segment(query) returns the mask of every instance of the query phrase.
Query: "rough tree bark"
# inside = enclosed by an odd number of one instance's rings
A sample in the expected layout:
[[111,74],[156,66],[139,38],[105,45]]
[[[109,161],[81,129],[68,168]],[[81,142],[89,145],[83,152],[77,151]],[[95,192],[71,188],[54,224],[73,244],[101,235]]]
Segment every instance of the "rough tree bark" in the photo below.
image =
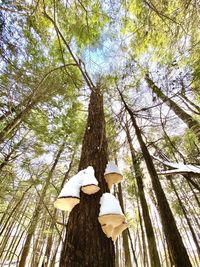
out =
[[151,264],[152,267],[160,267],[161,265],[157,248],[154,234],[153,227],[150,216],[146,199],[145,195],[144,188],[142,173],[140,167],[140,163],[132,145],[132,141],[129,130],[128,126],[126,126],[126,132],[131,154],[135,175],[136,183],[137,181],[138,193],[142,210],[143,220],[144,220],[145,230],[147,238],[149,255]]
[[134,113],[129,107],[123,97],[122,93],[119,91],[122,101],[125,107],[131,118],[132,123],[135,130],[136,135],[141,148],[146,165],[151,178],[153,188],[157,200],[159,211],[162,223],[164,232],[170,251],[175,267],[192,267],[187,251],[184,245],[179,232],[173,215],[160,182],[155,168],[151,157],[147,147],[143,139],[140,129],[137,124]]
[[[130,251],[129,247],[128,234],[128,229],[126,229],[126,230],[122,232],[123,245],[125,257],[125,266],[128,267],[132,267]],[[118,186],[118,197],[120,205],[122,209],[123,213],[125,213],[124,206],[123,196],[122,191],[121,183],[119,183]]]
[[192,225],[190,221],[190,219],[187,213],[187,211],[184,205],[183,204],[181,199],[178,193],[172,178],[170,175],[169,178],[170,184],[177,198],[179,205],[188,224],[188,226],[190,230],[191,234],[193,238],[193,240],[197,250],[198,256],[200,259],[200,246],[198,241],[198,237],[196,235],[195,230]]
[[82,151],[79,166],[79,171],[89,166],[93,166],[95,171],[95,175],[99,183],[101,190],[93,195],[87,195],[81,192],[81,198],[80,203],[74,207],[70,214],[66,229],[66,234],[61,256],[60,267],[114,267],[115,265],[114,248],[112,240],[107,238],[105,234],[104,234],[98,221],[98,216],[100,207],[99,202],[101,196],[103,192],[107,192],[109,191],[106,183],[104,179],[104,173],[107,162],[107,144],[105,132],[105,124],[103,106],[103,97],[99,88],[94,88],[91,93],[89,107],[87,123],[82,146]]

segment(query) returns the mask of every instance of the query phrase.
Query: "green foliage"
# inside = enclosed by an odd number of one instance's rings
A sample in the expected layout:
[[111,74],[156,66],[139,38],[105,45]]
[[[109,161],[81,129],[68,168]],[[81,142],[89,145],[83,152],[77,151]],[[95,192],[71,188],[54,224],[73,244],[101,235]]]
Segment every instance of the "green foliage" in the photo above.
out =
[[136,184],[135,178],[133,173],[129,171],[131,170],[129,169],[127,169],[127,170],[123,172],[123,174],[125,178],[126,183],[125,184],[126,189],[128,193],[129,199],[130,197],[131,201],[133,201],[138,198],[137,194],[138,195]]
[[181,59],[188,65],[188,56],[183,54],[185,49],[193,53],[196,49],[193,43],[197,44],[198,40],[198,29],[199,19],[198,12],[194,4],[185,5],[184,2],[178,0],[174,1],[149,1],[135,0],[126,2],[125,8],[129,14],[123,19],[124,26],[122,30],[123,34],[132,33],[133,37],[130,42],[134,56],[138,57],[146,55],[154,61],[171,64],[174,60]]
[[190,130],[188,129],[185,133],[183,140],[183,144],[185,156],[186,154],[189,162],[199,164],[198,156],[199,156],[198,142],[196,135]]
[[164,136],[164,140],[162,142],[162,146],[165,152],[169,159],[173,159],[174,158],[174,154],[176,154],[177,150],[180,146],[182,141],[182,139],[180,135],[175,135],[170,137],[170,141],[168,137]]
[[[5,2],[2,6],[13,11],[0,10],[0,55],[2,60],[0,77],[1,81],[0,103],[3,111],[1,115],[5,114],[0,123],[0,132],[22,113],[21,121],[2,142],[0,163],[4,162],[7,155],[13,148],[13,153],[0,172],[1,181],[0,190],[0,213],[6,215],[2,222],[2,226],[9,217],[9,222],[19,224],[19,230],[13,242],[16,254],[21,250],[21,243],[17,244],[19,236],[25,237],[33,212],[40,197],[43,187],[47,181],[56,156],[63,143],[64,148],[50,180],[40,212],[38,223],[31,244],[34,252],[35,246],[43,251],[45,247],[41,246],[40,241],[46,246],[48,237],[52,237],[51,254],[57,259],[56,251],[61,241],[58,231],[62,234],[63,227],[62,223],[66,223],[63,214],[56,212],[52,222],[51,215],[55,211],[53,203],[60,191],[60,187],[73,155],[72,174],[76,173],[79,161],[86,120],[89,90],[85,77],[91,78],[94,84],[100,85],[104,96],[106,128],[110,160],[116,159],[121,160],[124,168],[123,194],[125,203],[128,208],[127,220],[137,236],[134,241],[139,260],[139,264],[143,262],[144,251],[140,252],[142,243],[138,245],[140,237],[139,229],[140,219],[138,213],[139,197],[131,159],[129,155],[130,151],[125,142],[125,133],[121,124],[130,119],[124,112],[123,105],[116,87],[122,92],[125,100],[134,113],[148,148],[156,151],[159,157],[166,156],[172,161],[179,160],[198,164],[199,149],[196,136],[189,130],[174,135],[174,114],[167,114],[164,103],[154,100],[143,80],[147,72],[157,79],[156,83],[173,99],[180,101],[181,82],[183,81],[188,98],[196,104],[200,103],[199,88],[200,74],[199,31],[198,33],[199,20],[198,11],[192,1],[136,0],[114,2],[94,0],[68,1],[49,0],[41,1],[29,1]],[[175,216],[183,218],[183,213],[173,191],[167,182],[161,178],[161,182],[168,201],[172,208]],[[147,198],[151,213],[152,220],[156,219],[157,205],[151,183],[144,178],[145,191]],[[182,176],[177,174],[175,182],[181,183],[178,193],[191,196],[192,206],[197,207],[195,196]],[[97,67],[101,74],[91,77],[92,70],[105,61],[111,63],[110,68]],[[8,212],[18,203],[29,185],[32,185],[13,215]],[[90,57],[90,51],[94,51],[98,47],[101,59],[95,51],[94,58]],[[193,113],[184,103],[180,102],[188,113]],[[193,212],[189,204],[187,208],[192,220]],[[156,233],[156,237],[162,237],[161,228]],[[183,205],[187,205],[187,198],[182,197]],[[160,255],[162,255],[162,244],[159,243]],[[162,132],[165,126],[168,137]],[[133,128],[130,135],[135,140]],[[85,62],[82,62],[81,55],[85,55]],[[33,257],[30,249],[30,262]],[[182,75],[176,73],[183,69]],[[7,258],[11,259],[12,250]],[[172,80],[175,86],[170,88]],[[48,227],[54,222],[52,229]],[[9,223],[5,230],[9,230]],[[5,251],[9,251],[5,244]],[[31,262],[33,266],[39,265]],[[199,116],[195,114],[197,121]]]

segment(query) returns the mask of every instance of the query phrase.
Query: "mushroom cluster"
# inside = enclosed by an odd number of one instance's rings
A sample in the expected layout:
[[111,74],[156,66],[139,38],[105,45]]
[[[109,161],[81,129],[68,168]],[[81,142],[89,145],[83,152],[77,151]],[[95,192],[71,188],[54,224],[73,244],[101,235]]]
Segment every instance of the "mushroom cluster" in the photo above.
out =
[[128,226],[126,222],[125,221],[125,217],[123,213],[122,212],[119,202],[115,197],[115,196],[110,193],[104,193],[101,198],[100,201],[100,211],[98,219],[101,225],[103,231],[106,235],[108,238],[112,237],[113,242],[115,242],[117,238]]
[[80,201],[80,190],[89,195],[93,194],[99,191],[100,189],[98,186],[98,182],[96,178],[95,179],[94,171],[93,167],[90,166],[85,169],[78,172],[75,176],[71,177],[69,181],[67,182],[61,191],[57,199],[54,203],[54,206],[59,209],[65,211],[71,211]]
[[111,189],[113,184],[116,184],[122,181],[123,177],[117,165],[113,162],[108,162],[104,175],[104,177],[108,185],[109,189]]
[[[100,190],[97,180],[95,176],[93,167],[90,166],[85,169],[80,171],[74,176],[70,178],[61,191],[56,201],[54,202],[54,206],[59,209],[65,211],[71,211],[80,201],[80,191],[84,192],[84,193],[89,195],[94,194]],[[119,202],[115,197],[115,196],[109,193],[104,193],[100,200],[100,211],[98,219],[103,231],[108,238],[112,238],[113,242],[115,242],[117,238],[128,226],[125,221],[125,217],[121,209]],[[109,188],[111,189],[113,184],[118,183],[122,180],[122,176],[117,166],[113,162],[109,162],[107,165],[104,177],[107,183]]]
[[65,185],[61,191],[57,199],[54,203],[54,206],[58,209],[65,211],[71,211],[75,205],[77,205],[80,201],[80,194],[81,180],[79,174],[73,176]]

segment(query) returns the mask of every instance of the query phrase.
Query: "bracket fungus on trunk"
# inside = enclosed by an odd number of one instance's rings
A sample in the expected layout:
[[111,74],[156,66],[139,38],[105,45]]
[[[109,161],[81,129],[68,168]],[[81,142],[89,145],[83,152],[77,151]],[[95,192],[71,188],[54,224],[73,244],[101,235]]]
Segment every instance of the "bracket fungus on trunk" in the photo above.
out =
[[114,229],[112,233],[112,238],[113,242],[115,242],[120,234],[127,228],[128,228],[128,224],[124,221],[123,223],[116,227]]
[[100,189],[98,186],[98,182],[96,178],[95,179],[94,171],[93,167],[90,166],[85,169],[80,171],[74,176],[70,178],[61,191],[57,199],[54,203],[54,206],[59,209],[65,211],[71,211],[74,207],[76,205],[80,202],[80,189],[85,193],[90,195],[95,193],[99,191]]
[[112,194],[108,193],[104,193],[101,198],[100,201],[101,206],[100,207],[100,211],[98,219],[102,227],[103,232],[105,233],[108,238],[112,237],[112,239],[116,240],[118,233],[120,234],[125,228],[123,230],[123,225],[125,220],[125,216],[123,214],[118,200]]
[[89,195],[92,194],[94,194],[100,190],[97,179],[95,178],[94,171],[93,167],[89,166],[89,167],[81,171],[82,173],[82,183],[81,190],[85,193]]
[[57,199],[54,203],[54,206],[59,209],[65,211],[71,211],[74,207],[76,205],[80,202],[80,192],[81,180],[79,175],[78,174],[74,176],[65,184],[65,185],[61,191]]
[[109,189],[111,189],[113,184],[116,184],[122,181],[123,177],[117,165],[113,162],[108,162],[104,175],[104,177],[108,185]]

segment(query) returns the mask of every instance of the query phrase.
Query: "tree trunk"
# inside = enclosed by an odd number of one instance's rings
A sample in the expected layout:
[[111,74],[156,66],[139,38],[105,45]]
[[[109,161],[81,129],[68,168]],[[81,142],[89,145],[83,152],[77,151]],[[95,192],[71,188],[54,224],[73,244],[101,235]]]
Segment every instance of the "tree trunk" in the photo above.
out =
[[28,234],[25,241],[23,248],[22,253],[19,264],[19,267],[25,267],[26,261],[28,254],[31,242],[32,237],[35,231],[39,217],[41,209],[46,193],[47,190],[54,171],[61,155],[64,149],[64,147],[65,143],[63,142],[57,154],[53,165],[50,171],[44,186],[41,193],[40,198],[33,214],[30,225],[28,229]]
[[139,201],[137,201],[138,203],[138,211],[139,221],[141,232],[142,245],[141,248],[143,252],[142,255],[143,253],[142,257],[143,255],[143,259],[142,263],[144,267],[149,267],[149,264],[147,252],[146,241],[145,234],[143,226],[143,223],[141,215]]
[[131,138],[129,130],[127,125],[126,130],[126,132],[128,141],[130,148],[135,175],[136,183],[137,181],[138,193],[142,210],[142,212],[145,228],[147,238],[149,255],[151,264],[152,267],[160,267],[161,265],[159,258],[159,255],[157,249],[153,227],[150,216],[146,199],[144,189],[142,173],[140,168],[140,164],[133,147]]
[[183,93],[181,93],[181,98],[182,98],[187,102],[193,107],[196,109],[196,113],[195,111],[196,114],[200,114],[200,107],[198,106],[193,102]]
[[169,106],[174,112],[196,135],[199,141],[200,141],[200,126],[199,122],[192,117],[192,116],[187,113],[181,108],[170,98],[166,96],[158,86],[156,86],[156,85],[149,76],[148,73],[145,78],[149,86],[155,94]]
[[[124,252],[125,256],[125,266],[128,267],[132,267],[130,252],[128,237],[128,233],[127,228],[126,230],[122,232],[122,236]],[[122,191],[121,183],[119,183],[118,186],[118,197],[120,205],[122,209],[123,213],[125,213],[124,208],[123,196]]]
[[[25,217],[26,210],[29,204],[30,200],[28,200],[17,215],[18,221],[17,219],[16,221],[16,217],[11,217],[11,218],[7,227],[5,230],[4,235],[2,235],[1,239],[0,254],[0,258],[2,263],[5,259],[6,261],[6,254],[11,251],[10,248],[10,240],[12,239],[12,235],[13,231],[14,231],[18,228],[25,223],[26,218]],[[20,222],[20,224],[19,225],[18,219]]]
[[168,243],[174,264],[177,267],[192,267],[190,260],[185,247],[183,243],[175,221],[174,217],[170,208],[164,192],[162,188],[155,168],[149,152],[145,143],[142,137],[142,135],[132,111],[128,106],[125,101],[120,91],[119,93],[124,104],[125,108],[128,112],[131,118],[132,123],[135,130],[136,135],[141,148],[146,165],[151,178],[153,189],[155,193],[157,201],[163,227],[166,239]]
[[[13,155],[16,151],[21,145],[26,137],[28,133],[29,132],[27,132],[18,143],[14,144],[10,151],[4,158],[1,164],[0,165],[0,173],[4,167],[5,166],[6,166]],[[16,160],[16,157],[15,158]]]
[[178,202],[184,215],[189,227],[191,234],[193,238],[194,243],[196,247],[199,258],[200,258],[200,248],[199,243],[192,225],[191,224],[189,217],[187,214],[187,210],[186,210],[176,189],[175,185],[171,176],[169,176],[169,178],[170,184],[175,193],[176,196],[178,200]]
[[133,244],[131,235],[129,229],[127,229],[128,236],[130,244],[131,249],[133,254],[134,264],[135,262],[135,267],[138,267],[138,259],[137,259]]
[[[61,243],[63,243],[62,238],[64,230],[63,228],[61,231],[61,233],[57,242],[55,240],[54,244],[55,250],[54,249],[53,254],[51,258],[51,262],[50,260],[49,263],[48,267],[55,267],[55,263],[57,259],[57,254],[59,253],[57,253],[59,249]],[[56,242],[56,246],[55,244]],[[60,256],[60,253],[59,254]]]
[[116,240],[115,249],[116,253],[115,254],[115,267],[120,267],[120,264],[119,257],[120,259],[119,254],[119,248],[120,250],[119,245],[119,239]]
[[[47,266],[51,259],[50,260],[51,253],[53,242],[53,231],[55,224],[55,219],[57,216],[57,209],[54,209],[53,211],[53,215],[51,219],[51,223],[49,229],[50,227],[50,232],[48,237],[47,240],[47,245],[45,250],[44,259],[45,260],[44,265]],[[61,183],[60,190],[62,189],[65,183],[68,178],[73,164],[75,153],[75,151],[72,155],[71,161],[69,165],[69,167],[65,174]]]
[[[6,227],[9,222],[9,221],[15,214],[17,210],[20,206],[20,205],[24,199],[24,198],[26,194],[33,185],[30,185],[22,194],[22,195],[13,208],[12,207],[10,204],[11,203],[12,205],[12,202],[10,202],[7,208],[6,213],[5,211],[1,219],[0,224],[1,226],[2,224],[2,227],[0,231],[0,236],[1,236],[6,228]],[[4,223],[4,217],[5,219],[7,215],[8,216],[6,220],[5,221]],[[13,199],[12,201],[14,202],[15,200]],[[10,210],[12,211],[9,211]]]
[[95,171],[95,175],[99,183],[101,190],[93,195],[87,195],[81,192],[81,197],[80,204],[76,205],[71,212],[68,220],[65,239],[61,255],[60,267],[114,267],[115,265],[114,248],[112,240],[107,238],[103,232],[100,224],[98,221],[98,216],[100,207],[99,202],[101,196],[103,192],[109,191],[104,178],[104,173],[107,162],[107,144],[105,132],[105,124],[103,106],[103,97],[98,88],[92,90],[90,98],[89,108],[86,129],[83,141],[81,157],[79,167],[80,170],[92,165]]
[[10,121],[0,133],[0,143],[3,143],[10,134],[16,129],[20,126],[25,116],[27,116],[33,107],[36,105],[37,101],[38,100],[35,100],[28,105],[27,105],[25,109],[21,111]]

